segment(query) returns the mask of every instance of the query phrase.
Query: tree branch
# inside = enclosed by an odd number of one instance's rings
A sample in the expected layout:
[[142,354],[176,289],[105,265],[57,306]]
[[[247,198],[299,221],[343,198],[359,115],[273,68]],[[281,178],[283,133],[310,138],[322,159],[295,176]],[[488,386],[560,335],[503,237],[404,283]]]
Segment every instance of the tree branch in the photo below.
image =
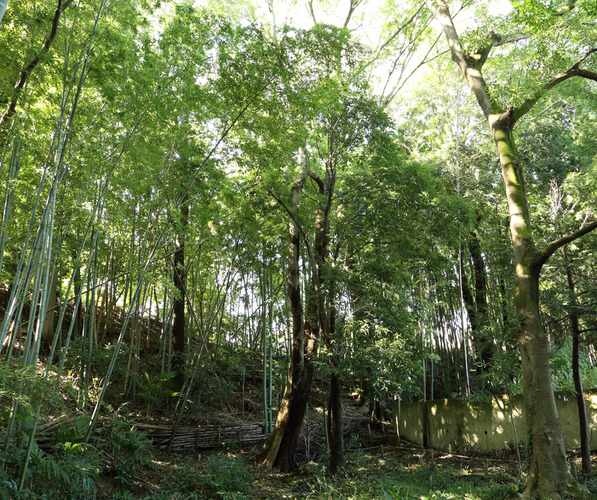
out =
[[493,47],[497,47],[523,40],[529,39],[529,34],[521,34],[505,37],[494,32],[490,31],[487,37],[487,41],[478,49],[469,61],[470,65],[479,70],[482,68],[488,57]]
[[582,334],[587,333],[593,331],[597,331],[597,327],[595,328],[589,328],[580,330],[579,333]]
[[363,0],[349,0],[350,2],[349,12],[348,13],[343,26],[345,28],[347,27],[356,8],[361,4]]
[[453,22],[448,6],[444,0],[426,0],[429,9],[436,20],[440,25],[449,45],[452,57],[462,72],[486,118],[489,118],[499,112],[499,107],[492,100],[487,89],[487,85],[481,73],[480,68],[476,67],[475,62],[466,57]]
[[597,81],[597,72],[589,71],[591,70],[578,69],[577,75],[575,76],[578,76],[595,81]]
[[412,25],[415,19],[423,7],[425,3],[421,3],[420,5],[411,17],[404,23],[399,27],[396,30],[379,48],[376,52],[376,54],[373,60],[378,59],[379,55],[398,35],[408,26]]
[[556,75],[537,90],[532,96],[528,98],[519,106],[513,110],[512,121],[513,124],[526,115],[547,92],[561,83],[573,77],[577,76],[597,81],[597,73],[580,68],[580,65],[588,59],[593,53],[597,52],[597,46],[586,52],[577,62],[566,71]]
[[21,72],[19,79],[15,85],[13,95],[7,110],[0,121],[0,131],[4,126],[10,120],[16,111],[16,107],[20,94],[26,83],[29,75],[35,68],[49,51],[57,33],[60,18],[63,12],[72,4],[73,0],[68,0],[62,4],[62,0],[58,0],[58,4],[53,18],[50,32],[42,48],[27,65]]
[[479,48],[476,52],[472,57],[470,63],[475,69],[481,70],[489,55],[493,47],[498,45],[498,43],[503,41],[502,37],[496,34],[492,31],[490,31],[488,37],[487,42]]
[[523,34],[513,35],[508,37],[504,37],[498,34],[499,40],[493,45],[496,47],[502,46],[510,43],[514,43],[519,41],[526,40],[530,38],[530,34]]
[[568,235],[553,241],[546,246],[543,251],[539,252],[539,253],[534,260],[533,265],[539,271],[541,268],[554,253],[560,248],[591,232],[597,228],[597,219],[591,223],[576,231]]
[[325,184],[321,177],[309,170],[308,174],[310,178],[316,182],[321,192],[325,192]]
[[281,198],[276,195],[273,191],[269,190],[269,194],[278,202],[287,213],[302,235],[304,241],[307,248],[307,253],[311,259],[313,255],[311,244],[307,234],[295,215]]
[[559,10],[555,15],[558,16],[562,16],[571,11],[575,8],[576,2],[576,0],[569,0],[566,5]]
[[318,24],[315,14],[313,4],[313,0],[309,0],[305,2],[305,6],[306,6],[309,13],[314,23],[314,24]]
[[402,79],[402,74],[396,85],[392,89],[382,100],[382,106],[387,107],[396,96],[406,83],[414,74],[420,67],[444,55],[448,50],[440,52],[434,56],[428,59],[427,58],[441,37],[441,33],[435,40],[424,57],[419,63],[409,74],[406,78]]

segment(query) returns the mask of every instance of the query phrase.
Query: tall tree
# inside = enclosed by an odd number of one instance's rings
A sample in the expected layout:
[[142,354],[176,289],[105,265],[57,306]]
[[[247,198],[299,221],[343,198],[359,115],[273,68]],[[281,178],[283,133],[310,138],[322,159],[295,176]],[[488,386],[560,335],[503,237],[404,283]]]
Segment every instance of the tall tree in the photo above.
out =
[[308,175],[308,157],[305,151],[301,151],[300,169],[296,179],[291,188],[290,201],[288,207],[290,218],[289,224],[287,278],[287,286],[292,322],[292,353],[284,393],[274,428],[265,446],[264,463],[268,468],[277,467],[284,471],[289,471],[296,467],[294,454],[300,434],[308,400],[314,367],[314,358],[317,354],[318,342],[318,332],[306,331],[301,295],[299,266],[301,237],[298,216],[301,194]]
[[[543,498],[560,498],[569,488],[573,480],[568,469],[561,426],[555,404],[549,362],[548,341],[539,312],[539,275],[543,266],[556,250],[597,228],[597,221],[589,222],[573,233],[553,241],[543,248],[537,248],[531,227],[531,217],[523,166],[520,161],[514,137],[514,126],[529,113],[542,97],[556,86],[574,77],[597,80],[597,73],[583,68],[597,48],[588,47],[569,67],[535,87],[523,101],[503,108],[483,76],[483,68],[493,48],[508,42],[507,38],[490,32],[478,47],[468,49],[462,45],[447,4],[442,0],[427,0],[427,6],[439,24],[449,45],[452,58],[458,66],[484,114],[495,141],[502,171],[510,217],[510,229],[517,284],[515,304],[518,322],[519,340],[522,364],[525,412],[531,438],[531,459],[524,496],[530,497],[537,495]],[[564,11],[554,14],[565,15]]]
[[189,219],[188,198],[185,193],[180,199],[180,220],[176,222],[178,226],[175,230],[175,248],[173,258],[173,282],[177,294],[174,299],[173,307],[172,342],[173,351],[172,369],[174,373],[174,380],[176,387],[180,390],[183,386],[185,377],[184,373],[186,342],[187,337],[186,333],[185,306],[187,299],[187,270],[185,266],[185,241]]
[[[311,379],[308,354],[316,352],[319,339],[325,343],[331,373],[331,390],[328,411],[330,422],[330,470],[334,471],[344,464],[340,392],[341,386],[335,330],[335,306],[338,290],[332,278],[330,244],[335,216],[337,180],[342,176],[350,176],[351,161],[369,142],[376,127],[388,130],[384,112],[369,94],[366,83],[358,69],[363,63],[363,48],[353,41],[348,30],[319,25],[308,31],[296,31],[285,43],[286,57],[292,62],[292,69],[279,96],[289,109],[283,117],[279,111],[271,112],[286,120],[294,142],[299,136],[312,156],[304,168],[305,181],[300,175],[293,183],[291,200],[279,193],[279,189],[270,184],[269,190],[299,230],[300,240],[304,243],[306,268],[306,312],[294,307],[295,299],[291,296],[290,301],[293,308],[293,355],[288,384],[281,407],[294,408],[293,412],[297,419],[288,424],[285,420],[286,411],[280,412],[274,435],[266,445],[266,464],[288,470],[295,466],[294,454],[310,386],[301,384]],[[312,195],[301,200],[301,213],[299,217],[295,198],[300,185]],[[271,147],[275,136],[270,125],[267,144]],[[299,329],[299,310],[303,317],[304,332]],[[268,169],[267,178],[279,177]],[[278,445],[278,434],[284,434],[284,440]],[[259,154],[271,153],[266,149]]]

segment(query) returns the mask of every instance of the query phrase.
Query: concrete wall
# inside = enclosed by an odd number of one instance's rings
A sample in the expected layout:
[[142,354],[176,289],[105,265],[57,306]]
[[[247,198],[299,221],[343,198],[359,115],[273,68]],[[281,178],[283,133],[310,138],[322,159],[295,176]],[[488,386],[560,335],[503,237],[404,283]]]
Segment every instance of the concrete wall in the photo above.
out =
[[[514,448],[516,443],[515,431],[521,444],[526,442],[526,431],[522,396],[515,396],[510,399],[506,396],[492,398],[489,403],[472,403],[464,400],[450,399],[401,404],[397,420],[401,437],[411,442],[450,452],[486,452],[510,447]],[[558,391],[555,398],[567,448],[579,448],[578,417],[576,399],[572,393]],[[597,450],[597,389],[585,392],[591,444],[591,449]],[[427,428],[426,444],[424,432]]]

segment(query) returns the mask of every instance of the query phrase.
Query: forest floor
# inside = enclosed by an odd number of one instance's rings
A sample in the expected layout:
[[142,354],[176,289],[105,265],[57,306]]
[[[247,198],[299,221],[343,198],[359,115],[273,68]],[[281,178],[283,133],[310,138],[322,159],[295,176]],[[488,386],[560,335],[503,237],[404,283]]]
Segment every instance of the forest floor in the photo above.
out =
[[[99,500],[138,499],[146,500],[219,499],[229,500],[256,499],[369,499],[373,500],[422,499],[497,500],[518,497],[524,481],[515,452],[505,452],[499,455],[467,456],[438,452],[397,441],[388,422],[383,423],[371,416],[356,394],[345,394],[343,400],[346,443],[346,466],[333,476],[326,472],[324,408],[326,399],[322,380],[316,379],[313,384],[298,462],[307,463],[291,474],[266,470],[258,463],[259,445],[241,447],[241,440],[224,441],[218,449],[201,449],[185,454],[168,453],[152,445],[147,434],[138,431],[151,426],[163,428],[172,425],[174,418],[174,402],[166,381],[160,378],[159,347],[155,341],[151,343],[140,342],[139,350],[123,347],[122,362],[116,365],[102,414],[99,436],[89,448],[79,445],[80,431],[87,428],[88,415],[79,408],[80,393],[75,380],[65,379],[57,394],[53,385],[44,388],[42,381],[38,392],[53,395],[57,410],[42,417],[42,422],[67,422],[70,430],[62,431],[61,446],[56,447],[56,438],[49,432],[38,432],[48,438],[44,449],[58,460],[64,457],[67,450],[76,461],[90,454],[92,467],[80,462],[78,479],[73,476],[71,487],[86,493],[67,497],[44,496],[43,489],[40,498],[87,498],[92,489],[85,489],[85,474],[94,479],[96,496]],[[238,353],[230,352],[220,356],[218,378],[209,369],[197,383],[202,389],[192,396],[194,403],[184,415],[182,426],[205,429],[209,426],[237,426],[262,422],[261,393],[262,389],[261,362],[257,356],[240,359]],[[92,373],[92,381],[101,380],[101,367],[106,367],[112,356],[111,340],[114,336],[108,335],[104,344],[93,352],[97,373]],[[143,356],[143,372],[130,375],[128,367],[134,365],[134,353],[140,351]],[[75,360],[82,359],[82,342],[76,338],[69,348]],[[87,410],[96,402],[97,386],[89,390]],[[80,368],[77,362],[65,368],[76,375]],[[39,467],[30,466],[43,478],[45,472],[40,461]],[[597,493],[597,481],[586,485]],[[580,459],[575,457],[576,470],[580,470]],[[594,467],[597,471],[597,455],[593,455]],[[586,498],[597,498],[587,490]],[[0,289],[0,314],[3,303]],[[160,338],[157,330],[151,338]],[[77,448],[84,454],[77,458]],[[151,326],[159,330],[157,322]]]
[[[159,452],[125,489],[115,487],[114,482],[105,477],[98,494],[99,499],[137,498],[144,499],[269,499],[431,499],[495,500],[517,498],[523,481],[515,454],[510,453],[499,456],[463,456],[422,449],[403,442],[399,445],[382,445],[369,449],[357,448],[347,451],[347,466],[333,477],[327,474],[323,465],[311,462],[290,474],[264,470],[256,461],[258,449],[213,452],[197,455],[169,455]],[[595,498],[588,490],[585,498]]]

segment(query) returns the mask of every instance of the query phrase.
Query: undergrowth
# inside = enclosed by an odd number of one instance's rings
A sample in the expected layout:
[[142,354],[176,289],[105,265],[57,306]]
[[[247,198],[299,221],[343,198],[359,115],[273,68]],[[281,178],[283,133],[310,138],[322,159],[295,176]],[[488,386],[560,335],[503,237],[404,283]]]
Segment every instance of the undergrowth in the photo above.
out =
[[252,490],[253,475],[240,456],[218,454],[210,456],[206,468],[206,473],[203,478],[204,482],[204,489],[215,498],[221,498],[227,500],[240,500],[248,497],[244,496]]
[[390,447],[385,457],[377,453],[372,454],[357,450],[347,457],[348,466],[335,476],[330,476],[323,469],[313,468],[314,473],[305,478],[299,477],[276,496],[256,498],[308,498],[314,500],[334,499],[401,500],[441,500],[446,499],[481,500],[502,500],[519,498],[520,486],[516,473],[509,464],[505,467],[501,465],[487,469],[478,461],[468,464],[461,462],[453,463],[445,462],[432,465],[424,453],[417,456],[394,452]]

